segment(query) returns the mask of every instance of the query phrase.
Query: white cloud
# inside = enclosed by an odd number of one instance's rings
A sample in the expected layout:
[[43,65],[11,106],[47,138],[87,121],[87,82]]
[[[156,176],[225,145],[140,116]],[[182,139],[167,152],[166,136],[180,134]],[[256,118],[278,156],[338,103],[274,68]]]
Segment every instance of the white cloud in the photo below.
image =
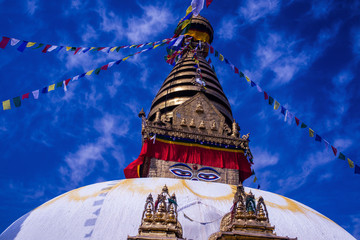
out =
[[87,26],[83,27],[84,31],[81,35],[82,39],[85,43],[88,42],[93,41],[91,40],[95,40],[97,39],[99,35],[98,34],[95,30],[91,25],[85,25]]
[[354,215],[356,216],[352,216],[353,231],[352,234],[356,239],[360,239],[360,215]]
[[27,3],[27,12],[31,15],[33,15],[37,9],[38,7],[38,0],[28,0]]
[[[126,135],[129,129],[129,123],[117,116],[105,114],[103,118],[94,122],[94,127],[100,135],[94,142],[91,142],[80,145],[76,151],[65,156],[65,165],[61,166],[59,170],[65,182],[69,182],[73,185],[78,185],[86,177],[91,174],[100,163],[106,166],[107,164],[103,156],[106,153],[110,151],[114,157],[123,158],[122,150],[120,146],[115,146],[114,141],[114,135],[118,136],[122,136]],[[117,159],[118,163],[123,162],[123,159]]]
[[281,3],[281,1],[277,0],[246,0],[243,6],[239,8],[239,14],[245,21],[249,23],[253,23],[260,19],[265,17],[269,15],[275,15],[279,12]]
[[237,33],[239,26],[237,17],[230,16],[226,16],[222,18],[220,25],[218,28],[217,35],[222,39],[226,40],[230,40],[237,36]]
[[276,165],[278,163],[279,159],[279,154],[273,154],[268,151],[258,147],[254,147],[253,149],[252,147],[252,153],[254,157],[255,164],[254,167],[258,170],[264,168],[268,166]]
[[328,0],[324,1],[316,0],[318,1],[313,1],[312,4],[311,8],[310,13],[314,18],[318,18],[317,19],[326,17],[332,10],[334,6],[332,0]]

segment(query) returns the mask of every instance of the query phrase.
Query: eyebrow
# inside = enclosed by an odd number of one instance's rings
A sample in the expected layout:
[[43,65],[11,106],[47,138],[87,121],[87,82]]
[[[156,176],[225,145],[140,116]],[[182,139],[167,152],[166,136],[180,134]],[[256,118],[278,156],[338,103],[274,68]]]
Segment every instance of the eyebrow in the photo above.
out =
[[173,167],[182,166],[188,168],[190,170],[192,170],[192,168],[187,165],[182,163],[177,163],[179,164],[175,164],[169,167]]
[[209,167],[204,167],[202,168],[201,168],[197,171],[205,170],[209,170],[213,171],[218,174],[220,175],[221,174],[214,169]]

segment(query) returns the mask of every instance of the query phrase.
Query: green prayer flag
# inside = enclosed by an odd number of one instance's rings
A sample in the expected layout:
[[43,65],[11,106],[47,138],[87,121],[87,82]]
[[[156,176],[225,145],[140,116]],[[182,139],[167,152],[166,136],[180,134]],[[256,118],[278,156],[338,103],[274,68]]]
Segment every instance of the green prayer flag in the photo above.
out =
[[302,128],[306,128],[308,126],[306,124],[302,122],[301,127]]
[[217,50],[215,50],[215,57],[218,57],[219,55],[219,54]]
[[239,77],[245,77],[244,73],[240,71],[239,75],[241,76]]
[[13,100],[15,107],[20,107],[21,105],[21,99],[19,95],[18,97],[14,97]]
[[272,105],[274,101],[274,98],[270,96],[269,97],[269,105]]
[[94,73],[98,75],[100,73],[101,69],[102,68],[98,68],[96,69],[95,69]]
[[345,155],[344,154],[340,152],[338,158],[342,160],[345,160]]
[[56,84],[56,88],[62,87],[63,85],[63,81],[61,81]]
[[168,198],[169,203],[172,203],[176,205],[177,207],[177,205],[176,201],[170,198]]
[[76,47],[70,47],[72,48],[69,50],[74,51],[76,50]]
[[119,51],[121,48],[122,47],[118,47],[115,49],[118,53]]
[[33,49],[37,49],[40,48],[45,45],[43,43],[39,43],[39,45]]

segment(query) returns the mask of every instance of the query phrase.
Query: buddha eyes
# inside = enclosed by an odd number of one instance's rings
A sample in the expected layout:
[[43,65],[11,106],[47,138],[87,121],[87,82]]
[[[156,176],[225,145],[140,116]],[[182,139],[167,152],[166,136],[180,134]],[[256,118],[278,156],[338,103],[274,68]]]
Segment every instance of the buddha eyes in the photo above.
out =
[[206,181],[214,181],[220,178],[221,177],[214,173],[204,173],[200,172],[198,175],[198,178]]
[[189,177],[189,179],[192,175],[193,174],[189,171],[175,168],[170,170],[174,175],[181,177]]

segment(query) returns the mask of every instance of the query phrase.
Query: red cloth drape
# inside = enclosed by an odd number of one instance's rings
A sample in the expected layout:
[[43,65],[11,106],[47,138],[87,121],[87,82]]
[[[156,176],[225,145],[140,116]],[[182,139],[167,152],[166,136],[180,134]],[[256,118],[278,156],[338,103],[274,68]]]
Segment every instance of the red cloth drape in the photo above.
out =
[[140,177],[138,173],[138,168],[144,161],[145,157],[152,157],[166,161],[170,161],[194,164],[227,169],[237,169],[240,173],[240,180],[242,181],[251,176],[251,167],[243,152],[238,150],[222,149],[215,149],[211,147],[198,145],[199,144],[185,144],[177,142],[171,142],[159,139],[156,139],[155,144],[150,140],[145,141],[138,159],[129,164],[124,170],[125,176],[127,178],[133,178]]

